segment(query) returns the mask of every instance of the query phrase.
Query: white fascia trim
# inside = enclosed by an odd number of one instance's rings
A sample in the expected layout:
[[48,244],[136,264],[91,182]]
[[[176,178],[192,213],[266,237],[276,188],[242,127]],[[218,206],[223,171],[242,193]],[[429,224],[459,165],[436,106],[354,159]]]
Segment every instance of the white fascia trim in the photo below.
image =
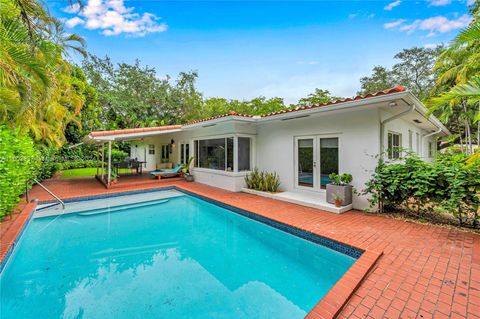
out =
[[131,133],[127,134],[123,134],[111,135],[94,137],[88,136],[88,139],[95,142],[105,142],[112,141],[133,139],[138,138],[154,136],[167,134],[174,133],[182,131],[182,129],[176,129],[172,130],[154,131],[147,132]]
[[416,111],[435,126],[439,129],[446,135],[451,135],[451,132],[445,127],[441,121],[432,114],[431,115],[429,111],[425,106],[416,96],[409,92],[407,92],[408,94],[408,98],[412,100],[416,107]]
[[357,100],[346,102],[336,105],[335,104],[326,106],[317,107],[310,109],[294,111],[271,116],[261,117],[257,122],[263,122],[290,118],[294,118],[300,116],[308,115],[325,112],[329,112],[348,109],[353,108],[360,106],[390,101],[402,98],[406,96],[407,92],[399,92],[397,93],[393,93],[377,97],[373,97]]
[[208,120],[196,123],[185,125],[181,128],[185,130],[190,129],[207,127],[224,122],[233,121],[238,122],[242,122],[253,123],[257,121],[257,117],[231,116],[226,116],[215,119],[209,120]]

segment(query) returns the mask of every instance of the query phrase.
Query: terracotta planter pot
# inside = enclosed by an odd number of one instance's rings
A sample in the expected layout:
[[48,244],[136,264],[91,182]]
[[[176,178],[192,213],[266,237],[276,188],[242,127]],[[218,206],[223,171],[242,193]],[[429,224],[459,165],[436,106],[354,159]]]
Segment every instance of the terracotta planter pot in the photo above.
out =
[[342,205],[342,201],[340,200],[335,200],[335,206],[337,207],[341,207]]

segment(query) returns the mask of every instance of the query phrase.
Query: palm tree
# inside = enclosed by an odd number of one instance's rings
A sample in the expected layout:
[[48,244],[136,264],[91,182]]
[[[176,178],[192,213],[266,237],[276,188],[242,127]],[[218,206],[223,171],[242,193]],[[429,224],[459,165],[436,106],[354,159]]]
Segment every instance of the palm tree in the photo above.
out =
[[35,140],[60,145],[64,142],[64,130],[67,124],[76,119],[84,102],[76,87],[71,64],[66,59],[71,51],[85,55],[84,40],[76,34],[66,34],[61,23],[48,15],[41,5],[37,2],[29,0],[0,0],[0,122],[29,131]]

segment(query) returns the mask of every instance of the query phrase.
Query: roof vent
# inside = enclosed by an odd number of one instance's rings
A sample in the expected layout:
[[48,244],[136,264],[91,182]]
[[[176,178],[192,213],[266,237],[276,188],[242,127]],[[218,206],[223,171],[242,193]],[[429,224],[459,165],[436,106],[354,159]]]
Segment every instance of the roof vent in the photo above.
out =
[[412,121],[418,124],[422,123],[420,120],[416,119],[415,119]]
[[304,115],[295,117],[290,118],[286,118],[280,120],[282,121],[285,121],[297,119],[309,117],[311,115]]

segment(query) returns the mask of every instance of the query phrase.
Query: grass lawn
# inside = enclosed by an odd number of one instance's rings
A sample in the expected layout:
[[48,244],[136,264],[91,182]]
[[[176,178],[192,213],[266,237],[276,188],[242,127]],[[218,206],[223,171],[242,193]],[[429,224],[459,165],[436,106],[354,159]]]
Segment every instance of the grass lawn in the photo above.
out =
[[[65,170],[61,172],[60,178],[66,178],[85,177],[91,177],[95,176],[96,172],[96,168],[94,167],[89,167],[87,168],[81,168],[75,169]],[[120,169],[119,172],[122,173],[127,173],[131,171],[128,169]]]

